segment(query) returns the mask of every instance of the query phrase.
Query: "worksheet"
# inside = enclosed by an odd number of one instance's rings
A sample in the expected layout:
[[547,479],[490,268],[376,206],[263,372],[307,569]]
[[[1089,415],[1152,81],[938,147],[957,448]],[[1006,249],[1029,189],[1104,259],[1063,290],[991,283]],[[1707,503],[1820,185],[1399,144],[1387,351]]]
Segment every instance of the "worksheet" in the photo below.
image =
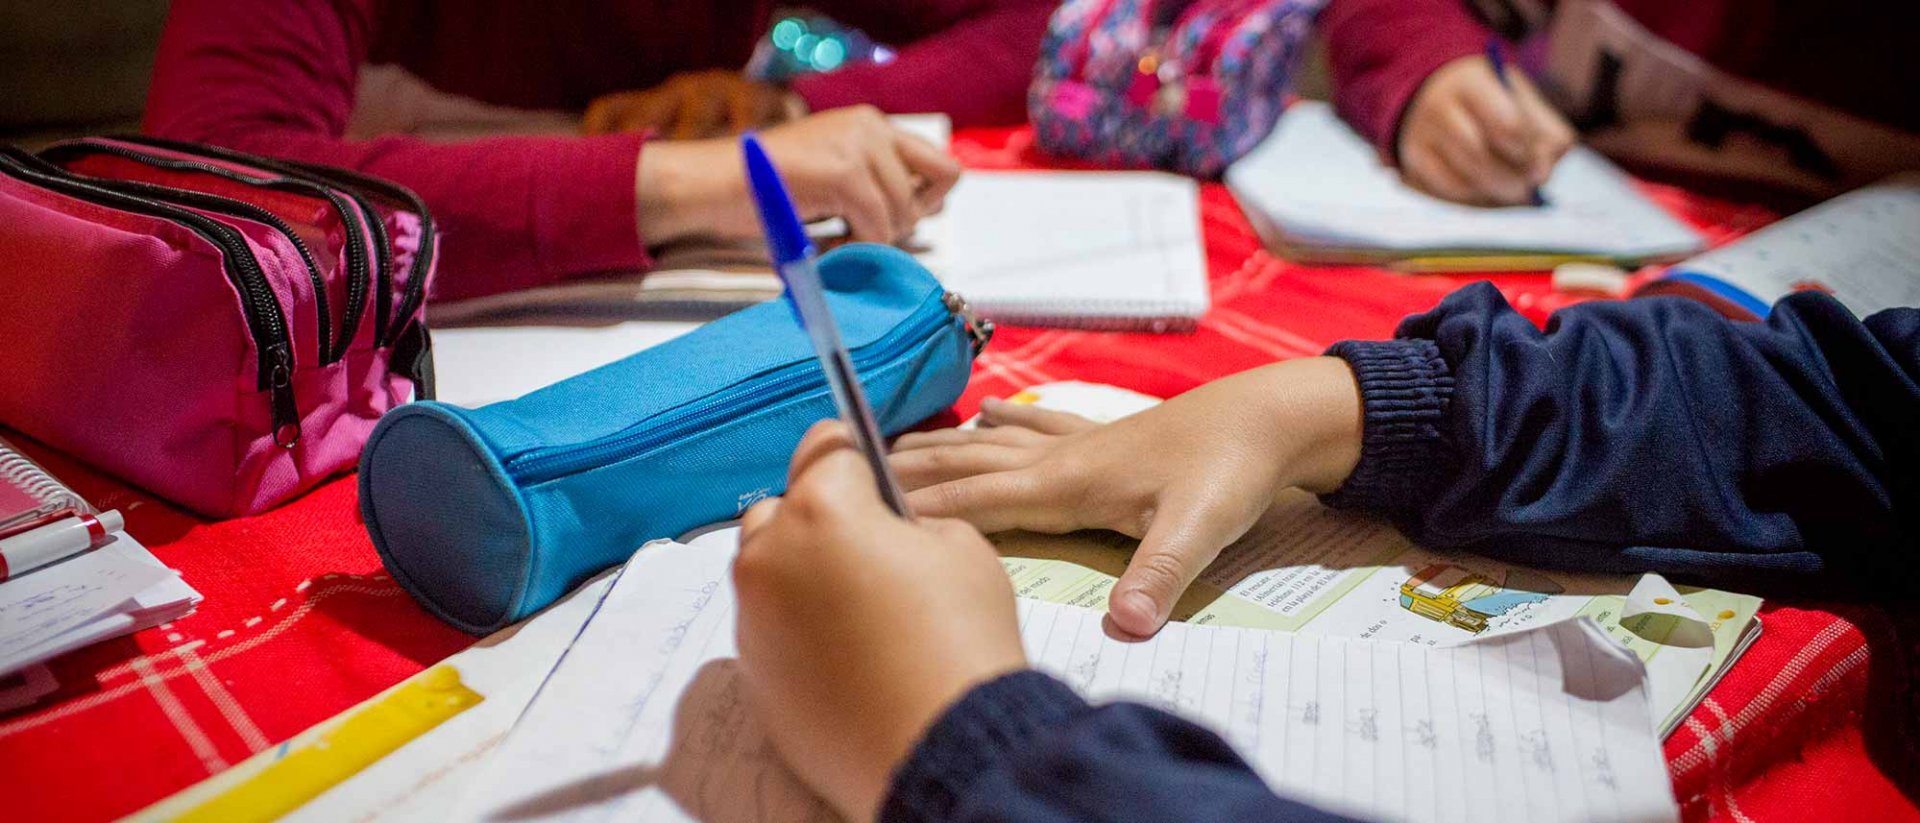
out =
[[[1632,606],[1628,597],[1643,577],[1542,570],[1474,554],[1436,552],[1417,546],[1389,524],[1367,516],[1323,507],[1311,494],[1287,491],[1244,538],[1224,550],[1175,605],[1174,619],[1208,625],[1227,625],[1442,646],[1584,616],[1639,655],[1651,670],[1653,702],[1663,735],[1670,732],[1759,634],[1760,597],[1686,586],[1666,599],[1685,606],[1707,631],[1706,653],[1674,641],[1668,623]],[[1020,596],[1101,610],[1139,541],[1113,532],[1084,531],[1060,536],[1013,532],[991,536]],[[1155,406],[1156,398],[1099,384],[1061,383],[1033,387],[1011,398],[1105,422]]]
[[[1677,809],[1652,726],[1642,664],[1586,620],[1563,621],[1450,649],[1173,623],[1150,641],[1121,641],[1108,636],[1097,611],[1028,600],[1019,602],[1023,639],[1032,662],[1097,700],[1142,700],[1220,730],[1277,791],[1333,810],[1385,820],[1675,820]],[[454,820],[830,821],[834,814],[790,774],[756,720],[742,688],[734,636],[735,603],[728,575],[738,530],[709,532],[687,544],[654,545],[635,556],[498,750],[481,767]]]

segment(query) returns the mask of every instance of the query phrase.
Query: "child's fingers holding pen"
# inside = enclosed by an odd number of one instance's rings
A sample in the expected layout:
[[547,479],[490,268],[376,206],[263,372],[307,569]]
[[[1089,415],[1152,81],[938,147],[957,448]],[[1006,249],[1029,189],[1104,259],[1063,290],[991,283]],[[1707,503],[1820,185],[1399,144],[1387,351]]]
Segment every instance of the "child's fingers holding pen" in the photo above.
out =
[[820,458],[833,451],[840,449],[854,450],[854,445],[846,425],[838,420],[830,419],[819,421],[809,428],[795,449],[789,465],[788,482],[789,487],[798,485],[805,474]]
[[1531,154],[1528,165],[1529,173],[1536,185],[1545,183],[1557,163],[1577,141],[1577,136],[1570,124],[1544,97],[1533,83],[1523,77],[1517,77],[1514,83],[1514,92],[1524,116],[1529,121],[1533,138],[1530,144]]
[[1508,165],[1517,169],[1527,169],[1532,162],[1535,125],[1523,111],[1523,101],[1517,96],[1518,91],[1495,83],[1476,84],[1465,90],[1462,97],[1465,110],[1473,119],[1477,128],[1485,137],[1486,144],[1493,154]]
[[946,196],[958,181],[962,170],[957,160],[940,148],[914,135],[894,129],[894,148],[901,161],[917,180],[914,194],[922,214],[933,214],[941,211]]

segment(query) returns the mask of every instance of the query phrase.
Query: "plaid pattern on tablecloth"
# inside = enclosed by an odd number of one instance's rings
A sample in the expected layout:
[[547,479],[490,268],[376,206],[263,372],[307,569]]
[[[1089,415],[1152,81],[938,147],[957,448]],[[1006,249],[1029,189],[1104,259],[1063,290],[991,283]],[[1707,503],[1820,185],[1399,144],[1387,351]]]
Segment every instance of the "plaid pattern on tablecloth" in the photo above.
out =
[[[165,626],[78,652],[54,662],[61,691],[30,710],[0,717],[0,795],[9,820],[96,820],[132,812],[355,704],[472,642],[417,608],[384,573],[359,522],[352,479],[345,477],[261,517],[207,524],[30,443],[29,449],[101,506],[122,508],[133,532],[208,597],[196,614]],[[1873,607],[1774,603],[1762,613],[1766,632],[1666,745],[1677,789],[1689,819],[1767,820],[1920,818],[1895,786],[1916,760],[1907,726],[1914,716],[1913,613]],[[1228,373],[1279,359],[1317,354],[1336,339],[1388,336],[1401,316],[1425,309],[1471,278],[1295,266],[1268,255],[1223,187],[1208,185],[1201,201],[1215,305],[1192,334],[1171,336],[1005,328],[977,363],[975,378],[957,408],[969,414],[984,395],[1006,396],[1028,385],[1070,379],[1111,383],[1166,397]],[[1720,240],[1751,230],[1770,216],[1655,187],[1652,194]],[[1026,130],[962,132],[955,149],[974,168],[1033,167]],[[1512,303],[1537,320],[1571,300],[1553,293],[1539,274],[1493,277]]]

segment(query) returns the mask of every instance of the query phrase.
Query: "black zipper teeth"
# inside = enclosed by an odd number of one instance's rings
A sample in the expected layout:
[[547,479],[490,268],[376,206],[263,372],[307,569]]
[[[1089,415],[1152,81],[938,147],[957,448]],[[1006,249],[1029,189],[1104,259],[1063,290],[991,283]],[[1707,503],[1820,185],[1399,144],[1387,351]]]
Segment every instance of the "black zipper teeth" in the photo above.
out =
[[[347,285],[347,306],[343,309],[338,336],[329,334],[333,319],[328,303],[325,279],[304,242],[286,223],[260,209],[269,216],[268,222],[289,236],[307,258],[316,296],[321,340],[320,355],[323,363],[337,362],[345,357],[363,314],[369,280],[367,243],[353,224],[353,215],[346,201],[326,186],[295,177],[255,178],[215,165],[184,159],[160,157],[114,145],[91,142],[59,144],[42,153],[62,155],[91,151],[113,155],[162,168],[206,173],[245,185],[317,196],[326,199],[340,216],[346,243],[348,272]],[[381,243],[384,252],[384,230]]]
[[[437,247],[437,237],[431,213],[419,196],[405,188],[382,179],[351,170],[316,164],[262,157],[215,146],[185,143],[143,135],[116,135],[110,139],[187,152],[196,152],[236,162],[252,164],[289,175],[316,178],[346,190],[363,189],[383,195],[414,213],[420,222],[421,239],[412,264],[407,289],[400,306],[391,317],[392,328],[376,331],[376,344],[383,347],[392,345],[404,330],[405,320],[415,312],[424,298],[425,278]],[[388,277],[386,289],[391,290],[391,281]],[[379,230],[384,236],[384,225]]]
[[269,211],[245,202],[217,195],[138,181],[103,178],[67,172],[96,185],[161,201],[171,200],[206,210],[258,221],[269,225],[287,236],[303,259],[315,288],[317,311],[319,317],[317,354],[326,363],[332,344],[331,316],[323,278],[309,248],[292,228]]
[[406,290],[400,305],[391,318],[392,327],[387,330],[384,345],[392,345],[405,329],[406,321],[419,307],[424,298],[426,276],[437,248],[437,235],[432,217],[424,202],[410,190],[388,181],[351,170],[294,161],[268,161],[269,166],[314,175],[347,189],[365,189],[381,194],[414,214],[420,222],[420,244],[415,253]]
[[[238,231],[190,210],[89,183],[49,164],[43,169],[35,169],[28,163],[43,164],[36,157],[4,152],[8,167],[28,180],[79,199],[168,220],[188,227],[220,247],[235,285],[243,297],[249,329],[254,339],[259,358],[257,379],[261,390],[277,388],[274,379],[276,368],[291,371],[293,354],[290,337],[283,313],[251,249]],[[287,360],[283,364],[273,353],[277,350]]]
[[406,320],[419,309],[424,298],[427,273],[437,249],[437,234],[431,214],[424,202],[413,192],[390,182],[349,170],[294,162],[290,166],[333,181],[347,188],[366,188],[383,194],[414,214],[420,223],[420,240],[410,270],[407,286],[400,305],[391,318],[392,326],[386,333],[385,345],[392,345],[405,330]]

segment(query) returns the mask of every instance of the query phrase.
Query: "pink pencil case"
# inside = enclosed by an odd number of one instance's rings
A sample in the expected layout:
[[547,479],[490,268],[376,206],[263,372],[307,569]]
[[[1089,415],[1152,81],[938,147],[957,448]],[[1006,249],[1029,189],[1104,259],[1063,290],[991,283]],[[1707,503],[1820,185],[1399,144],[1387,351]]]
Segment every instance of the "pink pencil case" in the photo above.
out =
[[349,171],[261,158],[216,148],[140,137],[90,138],[55,144],[36,156],[10,146],[0,152],[0,300],[0,425],[10,426],[202,515],[228,517],[264,511],[351,467],[380,415],[412,397],[431,397],[431,347],[421,308],[434,265],[435,231],[419,198],[399,186]]

